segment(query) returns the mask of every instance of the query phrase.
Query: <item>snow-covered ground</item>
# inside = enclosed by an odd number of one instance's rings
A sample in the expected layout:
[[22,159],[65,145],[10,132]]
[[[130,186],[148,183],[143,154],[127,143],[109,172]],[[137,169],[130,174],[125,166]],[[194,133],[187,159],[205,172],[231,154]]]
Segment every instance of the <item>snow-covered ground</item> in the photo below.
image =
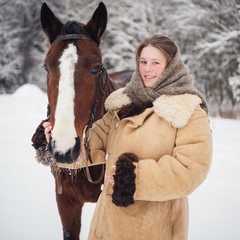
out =
[[[31,137],[40,121],[45,118],[46,113],[47,99],[46,95],[37,87],[33,85],[27,84],[18,89],[13,95],[0,95],[0,192],[0,240],[58,240],[62,239],[62,230],[55,199],[55,194],[54,179],[50,172],[50,168],[37,163],[35,159],[35,152],[31,144]],[[214,140],[214,152],[212,168],[207,179],[190,197],[190,215],[189,240],[236,240],[240,239],[240,120],[234,120],[215,118],[211,118],[211,123]],[[83,210],[83,224],[81,234],[82,240],[86,240],[90,221],[94,210],[95,204],[86,204]]]

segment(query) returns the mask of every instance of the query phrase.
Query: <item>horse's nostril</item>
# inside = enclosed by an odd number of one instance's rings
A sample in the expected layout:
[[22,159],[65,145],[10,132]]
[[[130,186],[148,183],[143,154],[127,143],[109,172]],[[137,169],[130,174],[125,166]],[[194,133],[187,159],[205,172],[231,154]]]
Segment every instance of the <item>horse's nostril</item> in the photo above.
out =
[[72,159],[73,161],[77,160],[77,157],[78,159],[80,153],[80,149],[81,145],[79,136],[78,135],[75,139],[75,145],[72,150],[71,153]]

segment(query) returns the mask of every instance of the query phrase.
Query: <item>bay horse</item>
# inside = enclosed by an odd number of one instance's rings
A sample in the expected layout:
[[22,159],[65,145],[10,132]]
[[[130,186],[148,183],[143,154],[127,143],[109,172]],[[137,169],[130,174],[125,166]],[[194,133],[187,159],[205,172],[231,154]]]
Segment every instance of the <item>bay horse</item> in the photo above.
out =
[[[44,67],[47,74],[47,92],[50,110],[49,119],[53,127],[50,140],[48,144],[48,149],[53,157],[54,161],[51,166],[52,172],[55,178],[56,186],[56,198],[63,229],[63,240],[78,240],[80,233],[82,208],[85,202],[96,202],[101,192],[101,187],[103,180],[104,166],[100,165],[91,166],[90,150],[88,144],[89,130],[94,122],[103,116],[105,112],[104,107],[104,102],[107,96],[113,91],[120,87],[124,86],[130,78],[133,72],[129,71],[112,74],[112,78],[107,73],[102,64],[102,59],[101,52],[99,48],[101,37],[106,28],[107,20],[107,11],[105,5],[101,2],[96,9],[87,24],[79,23],[75,21],[69,21],[64,24],[56,17],[46,3],[42,3],[40,18],[42,28],[48,39],[50,46],[44,62]],[[86,154],[86,165],[82,166],[78,161],[82,155],[83,149]]]

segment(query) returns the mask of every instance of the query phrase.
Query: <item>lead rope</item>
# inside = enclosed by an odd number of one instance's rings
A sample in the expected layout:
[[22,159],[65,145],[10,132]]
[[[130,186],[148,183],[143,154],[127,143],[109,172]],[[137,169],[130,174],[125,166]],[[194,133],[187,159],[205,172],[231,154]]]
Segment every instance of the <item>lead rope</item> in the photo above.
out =
[[88,139],[89,141],[90,133],[89,135],[90,131],[89,126],[87,125],[84,130],[84,136],[85,134],[84,141],[84,146],[86,153],[86,173],[88,181],[94,184],[98,184],[103,179],[104,173],[104,166],[102,163],[102,169],[100,177],[96,180],[94,181],[91,176],[88,164],[88,159],[92,164],[92,160],[91,157],[89,144]]

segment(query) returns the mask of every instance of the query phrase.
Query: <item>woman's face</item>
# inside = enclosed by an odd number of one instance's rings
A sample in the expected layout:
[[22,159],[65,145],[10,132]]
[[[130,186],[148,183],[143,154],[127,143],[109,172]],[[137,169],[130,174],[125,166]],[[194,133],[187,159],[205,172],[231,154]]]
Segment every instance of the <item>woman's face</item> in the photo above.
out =
[[150,45],[145,47],[144,47],[141,52],[139,60],[139,71],[144,83],[145,87],[153,87],[164,71],[167,66],[167,59],[163,53],[158,49]]

